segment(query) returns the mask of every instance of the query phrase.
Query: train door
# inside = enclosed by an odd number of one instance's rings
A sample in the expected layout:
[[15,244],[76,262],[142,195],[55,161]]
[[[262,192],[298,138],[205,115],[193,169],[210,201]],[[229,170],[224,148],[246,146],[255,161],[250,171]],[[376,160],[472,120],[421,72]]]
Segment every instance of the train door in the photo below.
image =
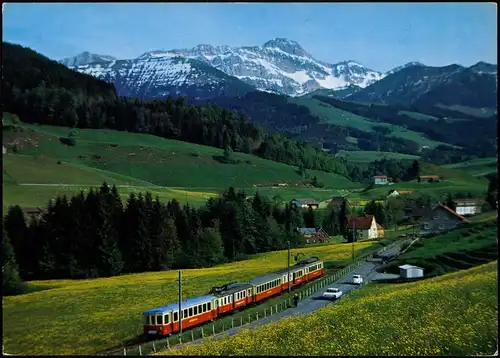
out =
[[252,292],[253,288],[249,288],[248,290],[247,288],[247,298],[246,300],[247,304],[253,302],[253,297]]
[[218,299],[216,298],[207,304],[209,305],[208,310],[211,312],[210,315],[211,318],[217,318],[218,314]]

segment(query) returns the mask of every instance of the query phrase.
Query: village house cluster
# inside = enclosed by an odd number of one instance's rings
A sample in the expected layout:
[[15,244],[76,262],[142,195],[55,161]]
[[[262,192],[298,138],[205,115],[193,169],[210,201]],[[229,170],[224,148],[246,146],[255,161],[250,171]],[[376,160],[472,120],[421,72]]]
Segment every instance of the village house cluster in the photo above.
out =
[[[407,219],[411,218],[418,223],[418,228],[416,232],[421,236],[435,235],[441,232],[449,230],[459,225],[469,223],[469,222],[464,216],[480,214],[483,203],[482,199],[472,198],[467,199],[454,199],[456,206],[456,211],[441,203],[439,203],[430,209],[423,207],[413,207],[405,209],[405,216]],[[374,215],[365,213],[361,214],[353,214],[347,217],[347,229],[356,241],[379,239],[385,236],[384,229],[376,220]],[[321,227],[309,228],[303,228],[297,227],[295,231],[302,234],[307,244],[322,243],[328,242],[330,238],[327,232]],[[316,200],[309,198],[302,199],[293,199],[290,204],[296,208],[305,209],[319,209],[319,204]],[[343,197],[332,197],[329,202],[328,205],[340,206],[344,201],[348,203],[347,198]],[[410,194],[412,190],[404,190],[391,190],[386,198]]]

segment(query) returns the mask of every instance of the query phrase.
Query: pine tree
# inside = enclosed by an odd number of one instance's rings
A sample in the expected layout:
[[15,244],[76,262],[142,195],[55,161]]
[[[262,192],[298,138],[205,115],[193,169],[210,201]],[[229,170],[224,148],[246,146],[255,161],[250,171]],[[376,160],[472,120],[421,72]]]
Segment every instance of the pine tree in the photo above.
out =
[[447,195],[446,202],[446,206],[455,211],[456,209],[456,204],[453,200],[453,197],[451,193],[448,193]]
[[345,233],[347,225],[348,217],[349,213],[348,212],[347,200],[344,198],[340,207],[339,216],[339,232],[342,236]]
[[316,215],[314,211],[310,206],[306,211],[303,212],[304,225],[309,228],[315,228],[316,226]]
[[331,208],[330,206],[327,216],[323,219],[323,223],[322,225],[324,230],[330,235],[335,236],[340,234],[340,210],[337,209],[337,207],[333,206]]
[[16,261],[19,264],[20,274],[25,280],[27,277],[27,272],[30,262],[27,258],[31,249],[29,244],[26,240],[27,236],[27,227],[23,211],[18,205],[9,207],[8,212],[4,220],[4,225],[5,231],[9,237],[9,242],[12,245]]
[[215,265],[221,262],[224,258],[223,254],[224,250],[221,236],[216,228],[207,227],[209,228],[204,228],[199,240],[200,256],[201,261],[207,266],[210,267]]
[[85,278],[86,276],[85,262],[86,248],[89,229],[87,226],[88,224],[85,203],[85,195],[81,190],[78,195],[73,196],[70,201],[69,220],[68,224],[72,231],[71,239],[69,245],[66,255],[67,271],[69,278]]
[[119,248],[119,234],[116,220],[117,218],[115,198],[107,186],[105,182],[101,187],[97,199],[97,209],[94,214],[95,226],[94,242],[96,246],[97,252],[94,256],[95,260],[94,265],[98,270],[100,276],[107,277],[117,275],[122,271],[124,265],[121,252]]
[[2,294],[5,296],[19,294],[24,292],[25,286],[20,277],[19,274],[13,247],[12,246],[4,225],[3,225],[3,238],[2,243],[3,247],[2,252]]

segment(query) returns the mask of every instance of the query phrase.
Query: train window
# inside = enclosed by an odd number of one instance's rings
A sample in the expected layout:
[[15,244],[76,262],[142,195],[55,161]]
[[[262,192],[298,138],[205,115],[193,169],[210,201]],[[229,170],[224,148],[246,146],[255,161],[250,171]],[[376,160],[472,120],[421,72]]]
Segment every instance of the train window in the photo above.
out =
[[195,306],[193,310],[193,315],[197,315],[198,313],[198,306]]
[[168,314],[164,316],[164,324],[168,324],[169,322],[169,315]]
[[188,311],[189,310],[185,309],[183,311],[182,319],[184,319],[188,317]]
[[173,317],[173,321],[176,322],[178,321],[178,312],[176,312],[178,311],[174,312]]
[[156,324],[156,316],[151,316],[151,324],[154,325]]
[[161,315],[159,315],[155,318],[157,318],[157,323],[158,325],[162,325],[163,323],[163,316]]
[[210,311],[211,309],[211,303],[210,301],[207,305],[208,310]]
[[193,308],[189,308],[188,313],[189,311],[189,317],[193,316]]
[[206,312],[207,308],[207,304],[205,302],[202,307],[202,312]]
[[243,298],[247,297],[246,296],[246,291],[243,291],[242,294]]

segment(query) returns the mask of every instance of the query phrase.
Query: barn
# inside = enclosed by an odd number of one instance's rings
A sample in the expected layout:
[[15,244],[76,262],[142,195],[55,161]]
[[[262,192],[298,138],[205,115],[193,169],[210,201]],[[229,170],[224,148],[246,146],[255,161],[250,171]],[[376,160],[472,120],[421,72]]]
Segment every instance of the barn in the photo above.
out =
[[414,278],[423,277],[424,275],[424,269],[413,265],[408,265],[407,264],[399,266],[400,272],[400,277],[403,278]]

